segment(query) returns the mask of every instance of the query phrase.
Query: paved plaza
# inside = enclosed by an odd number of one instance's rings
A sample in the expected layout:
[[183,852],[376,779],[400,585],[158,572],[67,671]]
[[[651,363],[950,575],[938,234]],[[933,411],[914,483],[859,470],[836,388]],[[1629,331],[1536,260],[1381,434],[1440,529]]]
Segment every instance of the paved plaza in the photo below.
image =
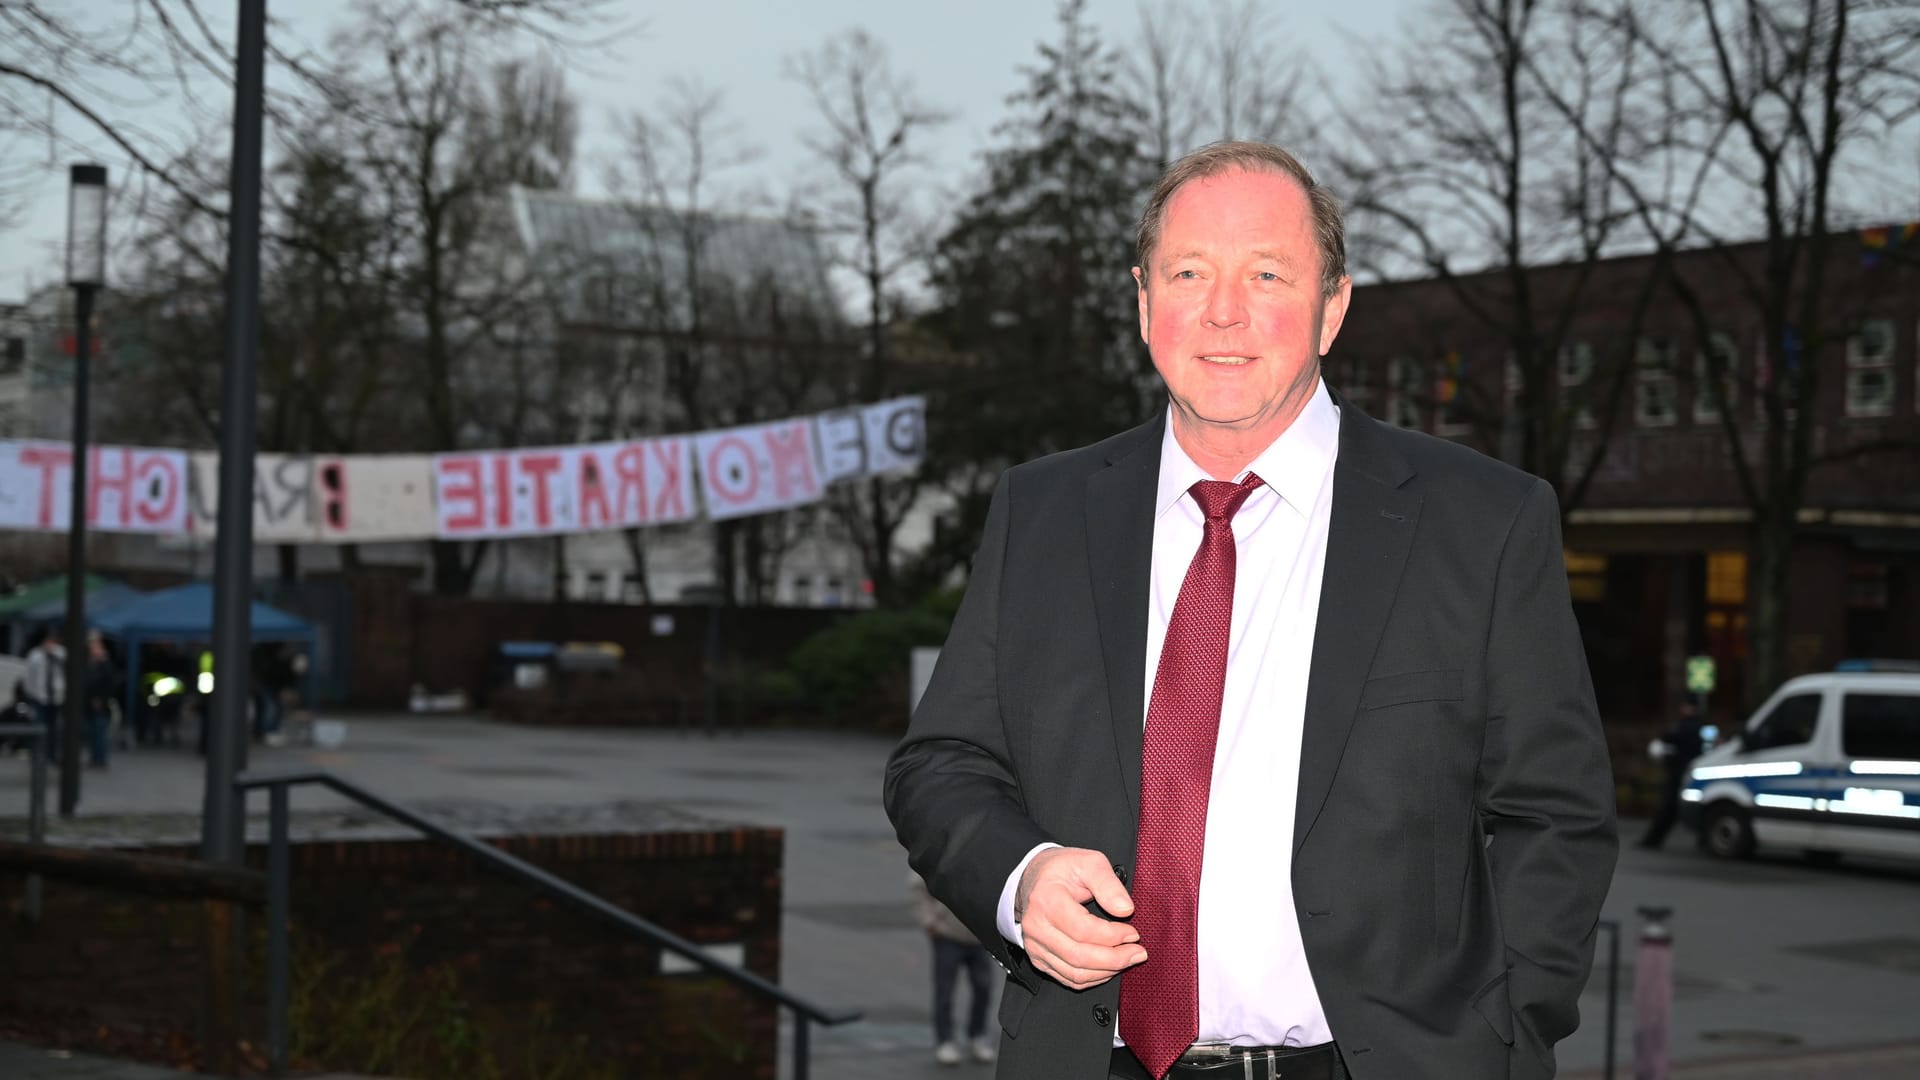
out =
[[[712,819],[781,826],[787,833],[781,982],[823,1005],[861,1010],[862,1022],[814,1033],[814,1076],[851,1080],[986,1079],[984,1067],[939,1068],[929,1057],[929,947],[908,906],[904,861],[879,803],[886,737],[767,730],[714,736],[647,730],[525,728],[464,717],[349,716],[346,743],[331,751],[297,747],[254,751],[253,769],[331,769],[383,795],[463,821],[585,811],[623,804],[657,804]],[[1619,1077],[1630,1075],[1635,906],[1659,902],[1676,908],[1675,1077],[1785,1077],[1879,1080],[1920,1075],[1920,1039],[1911,1004],[1920,997],[1920,873],[1885,867],[1810,868],[1793,862],[1710,862],[1677,834],[1665,853],[1626,849],[1605,914],[1628,926],[1619,975],[1620,1024],[1615,1041]],[[121,754],[107,773],[87,773],[80,817],[55,824],[56,839],[139,832],[141,816],[195,814],[203,795],[201,761],[189,751],[161,749]],[[177,1073],[74,1055],[0,1045],[0,1077],[159,1080]],[[1560,1048],[1564,1076],[1596,1079],[1604,1056],[1605,946],[1583,1006],[1584,1028]],[[25,762],[0,760],[0,828],[16,832],[25,807]],[[295,812],[346,810],[339,796],[304,788],[294,793]]]

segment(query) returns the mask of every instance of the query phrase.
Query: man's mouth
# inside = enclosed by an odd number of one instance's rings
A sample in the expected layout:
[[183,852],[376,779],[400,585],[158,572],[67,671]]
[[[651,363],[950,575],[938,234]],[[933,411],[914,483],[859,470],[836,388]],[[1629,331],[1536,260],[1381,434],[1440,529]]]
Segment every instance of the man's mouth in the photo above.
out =
[[1240,366],[1250,363],[1255,357],[1236,355],[1202,355],[1197,358],[1206,363],[1228,366]]

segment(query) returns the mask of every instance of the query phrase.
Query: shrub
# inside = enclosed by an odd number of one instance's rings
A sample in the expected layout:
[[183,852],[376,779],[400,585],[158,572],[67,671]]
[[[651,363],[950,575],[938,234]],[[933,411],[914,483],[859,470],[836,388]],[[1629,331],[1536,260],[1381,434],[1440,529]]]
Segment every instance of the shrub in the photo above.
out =
[[949,627],[951,617],[928,609],[901,611],[871,611],[857,615],[820,632],[801,644],[789,658],[788,669],[808,703],[837,719],[858,708],[871,709],[884,726],[891,726],[890,717],[906,717],[905,686],[910,653],[914,647],[942,645]]

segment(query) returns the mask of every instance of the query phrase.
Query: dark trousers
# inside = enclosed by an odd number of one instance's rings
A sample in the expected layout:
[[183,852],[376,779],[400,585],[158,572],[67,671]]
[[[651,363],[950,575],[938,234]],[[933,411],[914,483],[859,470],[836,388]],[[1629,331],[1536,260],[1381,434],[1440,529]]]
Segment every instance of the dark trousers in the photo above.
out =
[[59,704],[35,703],[33,707],[39,722],[46,731],[46,736],[42,743],[42,753],[48,762],[57,762],[61,760],[60,737],[60,725],[65,705]]
[[1663,784],[1656,812],[1640,842],[1641,847],[1658,848],[1662,846],[1666,836],[1677,821],[1680,803],[1680,793],[1686,783],[1689,761],[1676,769],[1668,766],[1662,777]]
[[985,1036],[989,1000],[992,959],[986,949],[980,945],[957,941],[933,935],[931,939],[934,959],[933,1020],[936,1044],[954,1040],[953,1012],[956,977],[964,968],[970,987],[967,1033],[971,1039]]
[[88,732],[89,756],[94,765],[104,767],[109,763],[109,738],[112,719],[110,710],[104,706],[94,706],[89,709],[89,727]]

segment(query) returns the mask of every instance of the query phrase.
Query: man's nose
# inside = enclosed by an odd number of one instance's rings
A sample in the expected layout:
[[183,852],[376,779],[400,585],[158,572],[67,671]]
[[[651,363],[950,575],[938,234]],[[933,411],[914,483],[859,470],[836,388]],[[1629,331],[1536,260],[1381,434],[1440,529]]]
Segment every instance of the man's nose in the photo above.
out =
[[1245,290],[1240,283],[1220,279],[1214,283],[1208,295],[1204,318],[1208,326],[1216,328],[1228,328],[1243,325],[1246,321]]

